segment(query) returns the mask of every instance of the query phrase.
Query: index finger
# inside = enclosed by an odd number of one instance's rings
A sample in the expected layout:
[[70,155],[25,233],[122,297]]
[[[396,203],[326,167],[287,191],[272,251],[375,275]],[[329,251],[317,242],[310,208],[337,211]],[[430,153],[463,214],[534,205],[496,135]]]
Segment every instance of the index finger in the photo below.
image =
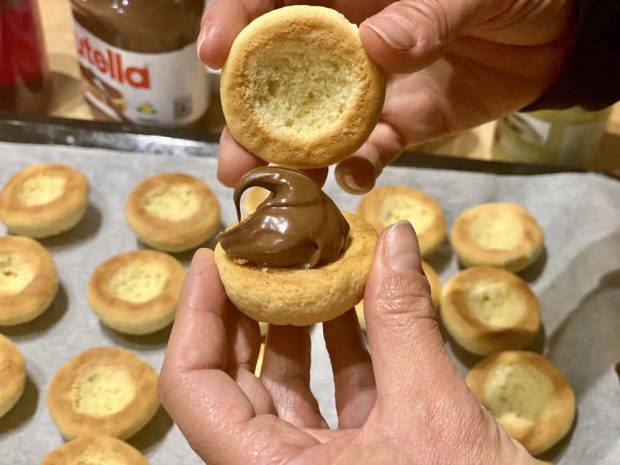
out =
[[224,370],[227,359],[227,339],[224,318],[228,310],[228,303],[214,263],[212,251],[201,248],[195,255],[185,281],[159,379],[159,393],[160,401],[196,452],[204,458],[226,455],[232,463],[249,463],[244,459],[236,459],[237,451],[232,450],[224,451],[223,445],[240,436],[246,425],[256,414],[253,405],[236,382]]
[[219,283],[219,276],[212,257],[212,251],[205,249],[199,249],[194,256],[181,293],[173,326],[166,350],[163,371],[170,369],[177,371],[190,371],[211,368],[224,370],[226,364],[227,350],[226,329],[224,323],[224,317],[229,305],[224,292]]

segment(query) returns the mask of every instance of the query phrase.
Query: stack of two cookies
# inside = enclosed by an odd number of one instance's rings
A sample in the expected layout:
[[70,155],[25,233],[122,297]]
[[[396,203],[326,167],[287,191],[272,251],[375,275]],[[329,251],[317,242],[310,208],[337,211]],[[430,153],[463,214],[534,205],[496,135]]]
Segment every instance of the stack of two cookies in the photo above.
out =
[[[333,164],[355,152],[366,140],[376,124],[382,108],[385,90],[382,74],[364,52],[357,27],[334,10],[320,7],[294,6],[275,10],[256,19],[240,33],[233,44],[222,72],[221,83],[221,98],[228,129],[236,140],[249,152],[270,163],[293,169],[323,168]],[[215,250],[215,260],[228,296],[240,310],[256,320],[277,324],[306,325],[334,318],[351,308],[361,299],[370,268],[376,235],[374,228],[357,215],[345,213],[344,217],[350,230],[345,244],[337,258],[329,263],[322,262],[316,266],[271,266],[239,260],[227,253],[219,243]],[[273,192],[268,200],[273,206],[270,215],[278,215],[278,200],[273,188],[267,188]]]

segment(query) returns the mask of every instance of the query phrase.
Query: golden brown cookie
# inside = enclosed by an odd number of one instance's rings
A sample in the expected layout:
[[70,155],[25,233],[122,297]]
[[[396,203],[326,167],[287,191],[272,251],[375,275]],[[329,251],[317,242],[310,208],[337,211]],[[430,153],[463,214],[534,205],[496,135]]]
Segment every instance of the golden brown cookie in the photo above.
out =
[[255,212],[258,206],[269,196],[270,192],[269,190],[256,186],[249,189],[244,193],[242,201],[242,205],[243,215],[247,216]]
[[119,439],[110,436],[96,435],[89,435],[76,438],[60,446],[47,454],[39,465],[148,465],[148,462],[141,452],[125,442]]
[[3,236],[0,240],[0,326],[11,326],[31,321],[43,313],[51,304],[58,290],[58,282],[56,270],[51,257],[45,248],[36,241],[27,237]]
[[222,71],[220,92],[224,115],[230,132],[241,145],[265,161],[292,168],[308,168],[328,166],[354,153],[366,140],[375,126],[383,106],[385,86],[381,71],[367,56],[360,40],[358,28],[335,10],[321,7],[297,5],[277,9],[258,17],[241,31],[233,43]]
[[574,394],[564,377],[548,359],[533,352],[521,351],[506,351],[491,355],[476,364],[466,376],[466,382],[476,397],[494,416],[510,436],[518,441],[533,455],[538,455],[549,449],[567,434],[571,427],[574,418],[575,408]]
[[441,298],[441,318],[449,334],[464,348],[474,354],[483,356],[497,351],[521,349],[528,345],[534,338],[539,330],[540,322],[539,306],[536,297],[525,281],[513,274],[500,268],[488,267],[472,267],[457,273],[444,286]]
[[363,196],[358,205],[358,213],[368,221],[380,232],[388,226],[400,220],[408,220],[413,226],[416,232],[422,256],[426,257],[432,254],[441,244],[445,238],[446,231],[444,215],[438,203],[432,198],[424,193],[412,188],[396,186],[385,186],[376,188]]
[[67,439],[88,435],[108,435],[123,439],[131,436],[142,428],[154,416],[159,405],[156,390],[157,374],[153,368],[130,352],[119,348],[109,347],[97,347],[83,352],[64,363],[53,376],[47,392],[47,403],[51,417],[61,433]]
[[180,252],[197,247],[212,236],[220,225],[220,209],[218,199],[205,183],[195,177],[180,173],[162,173],[150,177],[139,183],[128,196],[125,206],[125,213],[128,224],[141,241],[156,249],[168,252]]
[[121,254],[111,258],[100,264],[94,271],[88,284],[87,293],[88,300],[93,310],[106,325],[120,332],[138,335],[152,333],[165,327],[173,321],[185,274],[182,264],[175,258],[165,253],[152,250],[139,250]]
[[43,163],[29,166],[15,174],[6,184],[0,196],[0,218],[10,231],[18,234],[35,238],[42,238],[57,235],[74,227],[83,217],[88,204],[89,185],[86,177],[80,171],[64,165]]
[[[435,308],[438,308],[440,303],[441,287],[440,281],[438,276],[434,269],[422,259],[421,263],[423,271],[429,282],[432,300]],[[361,329],[365,331],[366,329],[363,301],[354,306],[356,311]]]
[[21,397],[24,391],[26,380],[26,364],[23,356],[17,347],[11,340],[0,334],[0,418],[4,416],[8,411],[12,409]]
[[342,213],[350,225],[349,244],[337,261],[315,268],[270,268],[237,263],[226,254],[219,243],[215,249],[215,262],[228,296],[238,309],[253,319],[274,324],[303,326],[332,319],[347,311],[361,300],[372,261],[377,234],[373,227],[360,217],[349,213]]
[[536,221],[525,208],[517,204],[511,203],[491,203],[480,205],[467,209],[458,216],[452,228],[451,235],[451,244],[458,257],[461,264],[466,267],[475,266],[494,266],[517,272],[527,267],[537,259],[543,249],[543,233]]

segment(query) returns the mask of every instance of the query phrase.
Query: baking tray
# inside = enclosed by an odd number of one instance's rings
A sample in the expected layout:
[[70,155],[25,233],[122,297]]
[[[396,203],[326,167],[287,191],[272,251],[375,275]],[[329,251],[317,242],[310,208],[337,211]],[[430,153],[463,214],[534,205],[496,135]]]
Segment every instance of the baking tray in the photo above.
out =
[[[613,177],[558,168],[487,162],[419,154],[400,158],[399,165],[387,168],[377,184],[405,184],[425,191],[441,204],[449,227],[462,210],[476,204],[493,201],[511,201],[523,204],[537,219],[545,233],[545,254],[536,264],[522,273],[540,299],[544,330],[530,349],[544,353],[562,370],[575,391],[578,404],[577,420],[569,436],[543,457],[559,465],[617,464],[620,456],[620,384],[612,366],[620,360],[620,184]],[[126,196],[136,183],[152,174],[165,171],[184,171],[207,181],[222,204],[222,225],[236,219],[230,190],[216,183],[217,134],[197,134],[176,130],[141,130],[116,124],[88,123],[42,118],[25,119],[6,115],[0,122],[0,139],[11,142],[0,142],[0,186],[16,171],[32,163],[44,161],[61,162],[78,168],[88,176],[92,188],[89,207],[83,221],[71,232],[41,241],[51,252],[59,271],[61,289],[51,308],[37,320],[14,328],[0,327],[0,331],[14,341],[27,358],[28,378],[25,394],[14,409],[0,420],[0,465],[22,465],[38,463],[45,454],[62,443],[45,406],[45,394],[51,376],[66,359],[96,344],[127,348],[159,370],[170,329],[145,337],[125,336],[103,327],[87,305],[85,290],[90,273],[99,263],[115,254],[142,247],[124,221],[123,206]],[[128,441],[144,452],[152,465],[190,465],[203,463],[193,453],[167,415],[160,409],[155,419]],[[319,329],[313,330],[312,389],[329,424],[336,424],[331,372]],[[436,268],[443,283],[459,269],[455,257],[447,243],[428,261]],[[354,210],[359,198],[340,191],[330,175],[325,189],[342,209]],[[477,359],[459,351],[447,338],[447,347],[463,374]],[[178,256],[187,266],[191,254],[183,254]]]

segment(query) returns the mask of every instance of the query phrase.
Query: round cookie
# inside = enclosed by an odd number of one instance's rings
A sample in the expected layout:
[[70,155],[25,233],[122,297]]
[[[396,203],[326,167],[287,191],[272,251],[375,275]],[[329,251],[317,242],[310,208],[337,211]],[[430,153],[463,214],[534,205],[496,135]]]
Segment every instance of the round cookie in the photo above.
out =
[[[440,303],[441,287],[440,281],[438,276],[434,269],[422,259],[421,263],[423,271],[430,285],[431,297],[435,308],[438,308]],[[360,326],[362,330],[366,330],[363,301],[357,304],[355,308]]]
[[265,161],[292,168],[307,168],[326,167],[354,153],[366,140],[376,125],[383,106],[385,91],[384,79],[379,69],[367,56],[360,40],[358,28],[335,10],[323,7],[296,5],[276,9],[257,18],[241,31],[233,43],[222,71],[220,88],[222,107],[229,131],[242,146]]
[[461,264],[466,267],[475,266],[494,266],[517,272],[532,264],[539,256],[543,247],[543,233],[536,221],[525,208],[517,204],[511,203],[491,203],[475,206],[464,211],[457,218],[452,228],[451,235],[451,244],[458,257]]
[[157,374],[153,368],[130,352],[122,349],[110,347],[97,347],[83,352],[64,363],[53,376],[47,392],[47,403],[51,417],[61,433],[66,439],[95,434],[108,435],[123,439],[131,436],[142,428],[155,414],[159,405],[156,389],[157,381]]
[[11,340],[0,334],[0,381],[0,418],[4,416],[8,411],[12,409],[21,397],[24,391],[26,380],[26,366],[24,358],[20,351]]
[[228,297],[239,310],[255,320],[278,325],[289,325],[304,326],[335,318],[352,307],[361,300],[372,262],[377,233],[363,218],[349,213],[343,213],[350,226],[349,243],[340,257],[334,262],[315,268],[269,268],[237,263],[227,255],[219,243],[215,249],[215,262]]
[[498,351],[520,349],[528,345],[535,337],[540,327],[540,317],[538,301],[526,282],[510,272],[495,267],[472,267],[457,273],[444,286],[441,298],[441,319],[448,332],[461,346],[471,353],[482,356]]
[[491,355],[479,362],[470,370],[465,379],[467,384],[479,401],[489,410],[510,436],[518,441],[533,455],[538,455],[549,449],[567,434],[571,427],[575,412],[575,399],[573,391],[557,368],[546,358],[533,352],[519,351],[506,351]]
[[28,322],[42,314],[51,304],[58,290],[58,282],[57,273],[51,257],[47,250],[36,241],[27,237],[3,236],[0,240],[0,326],[10,326]]
[[258,206],[270,195],[270,191],[260,187],[256,186],[249,189],[244,193],[242,201],[242,205],[243,215],[246,216],[250,215],[255,212]]
[[426,257],[432,254],[441,244],[445,240],[446,229],[444,216],[440,206],[434,199],[422,192],[412,188],[397,186],[385,186],[376,188],[363,196],[358,205],[357,213],[368,221],[380,232],[388,226],[400,220],[408,220],[414,227],[419,243],[422,256]]
[[40,465],[148,465],[148,462],[141,452],[125,442],[119,439],[110,436],[96,435],[89,435],[76,438],[60,446],[47,454],[42,460]]
[[128,196],[125,206],[126,219],[130,227],[141,241],[153,248],[168,252],[179,252],[195,248],[211,237],[220,225],[220,209],[218,199],[205,183],[195,177],[180,173],[162,173],[150,177],[139,183]]
[[89,186],[87,178],[80,172],[65,165],[44,163],[32,165],[18,172],[8,181],[0,195],[0,218],[10,231],[18,234],[35,238],[43,238],[56,235],[69,230],[79,223],[84,216],[88,203]]
[[87,287],[87,295],[90,306],[104,324],[122,333],[138,335],[152,333],[166,327],[173,321],[185,274],[182,264],[175,258],[165,253],[152,250],[138,250],[117,255],[100,264],[92,274]]

